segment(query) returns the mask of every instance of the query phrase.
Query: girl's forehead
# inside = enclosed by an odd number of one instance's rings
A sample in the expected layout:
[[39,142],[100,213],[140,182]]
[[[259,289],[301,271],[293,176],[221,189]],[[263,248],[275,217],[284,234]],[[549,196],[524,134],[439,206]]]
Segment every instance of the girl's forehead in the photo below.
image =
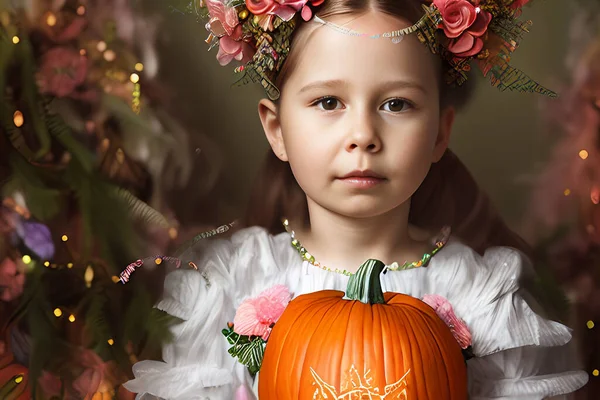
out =
[[387,38],[371,39],[372,35],[404,28],[410,26],[409,22],[379,12],[372,12],[358,16],[344,15],[331,17],[326,20],[367,35],[357,36],[343,33],[324,25],[316,25],[306,32],[306,40],[300,41],[299,56],[288,81],[289,84],[305,85],[307,81],[322,80],[341,80],[359,85],[367,84],[371,86],[385,82],[401,80],[415,82],[422,86],[437,87],[437,76],[439,72],[435,57],[418,40],[414,35],[405,36],[398,44]]

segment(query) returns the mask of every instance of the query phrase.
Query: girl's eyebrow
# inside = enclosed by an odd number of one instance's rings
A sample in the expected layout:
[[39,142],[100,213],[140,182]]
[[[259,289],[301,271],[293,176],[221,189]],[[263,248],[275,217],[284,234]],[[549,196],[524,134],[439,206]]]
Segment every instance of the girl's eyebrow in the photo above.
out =
[[308,84],[301,88],[298,93],[300,94],[314,89],[321,89],[319,88],[331,89],[340,86],[348,85],[348,81],[337,79],[333,80],[326,80],[316,81]]
[[419,90],[424,94],[428,93],[426,89],[422,85],[417,82],[413,80],[397,80],[393,81],[384,82],[381,86],[385,89],[396,88],[401,89],[406,88]]
[[[332,89],[336,87],[348,85],[348,82],[344,80],[335,79],[333,80],[324,80],[312,82],[306,85],[299,90],[299,94],[315,89]],[[425,94],[427,94],[427,90],[423,86],[416,82],[412,80],[396,80],[394,81],[388,81],[380,84],[380,88],[388,90],[392,88],[409,88],[416,89],[420,91]]]

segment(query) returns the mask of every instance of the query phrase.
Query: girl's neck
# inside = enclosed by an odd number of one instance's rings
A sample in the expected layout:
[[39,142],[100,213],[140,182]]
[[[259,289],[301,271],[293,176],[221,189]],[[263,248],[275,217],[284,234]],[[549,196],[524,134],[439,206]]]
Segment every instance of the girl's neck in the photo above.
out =
[[430,250],[428,241],[431,237],[426,233],[409,226],[408,217],[410,206],[410,201],[384,214],[375,217],[361,218],[346,217],[323,208],[308,199],[309,208],[310,226],[302,227],[293,219],[291,228],[296,231],[296,236],[309,252],[321,263],[332,269],[337,268],[351,272],[355,272],[364,261],[370,258],[378,259],[388,265],[395,261],[402,264],[406,261],[414,261],[420,259],[426,251]]

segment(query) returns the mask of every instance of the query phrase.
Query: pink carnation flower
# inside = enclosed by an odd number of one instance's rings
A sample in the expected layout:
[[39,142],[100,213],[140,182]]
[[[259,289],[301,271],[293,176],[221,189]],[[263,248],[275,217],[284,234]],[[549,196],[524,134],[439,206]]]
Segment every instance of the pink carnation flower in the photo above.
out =
[[234,331],[240,335],[251,336],[260,336],[266,341],[269,337],[272,327],[282,315],[287,305],[291,299],[291,294],[286,286],[282,285],[277,285],[264,291],[255,298],[246,300],[241,304],[236,313],[234,320]]
[[41,92],[61,97],[66,97],[75,91],[75,89],[85,81],[87,72],[87,61],[85,57],[79,54],[79,52],[67,47],[57,47],[51,49],[44,55],[38,75],[38,83]]
[[462,349],[468,348],[472,343],[472,339],[471,334],[464,321],[458,318],[455,314],[452,306],[446,298],[438,295],[425,295],[421,300],[434,309],[439,317],[444,321],[449,328]]

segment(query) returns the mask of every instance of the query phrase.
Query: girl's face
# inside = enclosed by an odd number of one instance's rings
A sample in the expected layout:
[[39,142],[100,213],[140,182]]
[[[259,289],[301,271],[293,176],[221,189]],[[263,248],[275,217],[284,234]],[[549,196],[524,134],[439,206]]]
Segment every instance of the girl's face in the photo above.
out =
[[[440,159],[447,146],[454,114],[452,109],[440,110],[439,87],[440,83],[439,60],[412,34],[396,45],[389,39],[375,39],[345,35],[325,26],[314,24],[302,32],[300,54],[283,87],[279,106],[264,98],[259,104],[259,113],[267,136],[274,152],[281,160],[289,162],[294,175],[307,197],[309,206],[318,206],[342,215],[359,218],[378,216],[405,204],[423,181],[432,163]],[[412,25],[407,22],[379,12],[370,12],[362,15],[342,15],[329,18],[331,22],[368,34],[397,30]]]

